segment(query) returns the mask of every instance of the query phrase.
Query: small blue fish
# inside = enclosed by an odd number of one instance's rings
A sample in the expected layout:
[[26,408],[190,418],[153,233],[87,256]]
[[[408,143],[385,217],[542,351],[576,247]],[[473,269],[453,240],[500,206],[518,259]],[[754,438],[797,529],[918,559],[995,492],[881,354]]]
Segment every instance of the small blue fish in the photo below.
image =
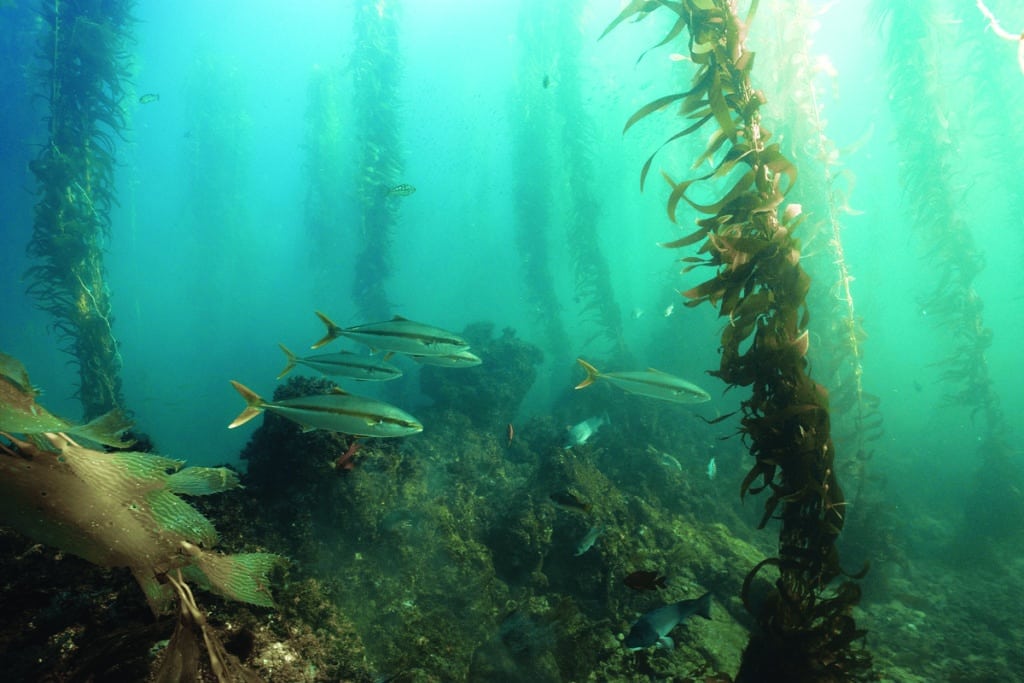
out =
[[656,645],[668,649],[674,649],[674,641],[667,636],[676,626],[686,621],[690,616],[697,614],[706,619],[710,619],[710,592],[697,599],[680,601],[645,613],[634,623],[624,641],[624,645],[633,652]]
[[598,538],[605,528],[598,526],[592,526],[580,541],[574,553],[575,556],[581,556],[592,548]]
[[706,473],[709,480],[714,480],[717,475],[717,467],[716,462],[714,457],[711,457],[708,463]]

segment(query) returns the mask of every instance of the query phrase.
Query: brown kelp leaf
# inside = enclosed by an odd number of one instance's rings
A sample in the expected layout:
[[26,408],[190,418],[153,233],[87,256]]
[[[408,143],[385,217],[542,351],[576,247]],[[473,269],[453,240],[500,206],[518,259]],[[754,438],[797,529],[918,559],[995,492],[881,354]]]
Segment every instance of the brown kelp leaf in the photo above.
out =
[[605,29],[599,37],[601,39],[623,21],[635,14],[640,14],[650,12],[658,8],[663,3],[653,0],[632,0],[620,13]]
[[643,190],[646,178],[654,158],[666,145],[677,139],[685,136],[693,132],[701,127],[712,117],[708,114],[690,126],[672,136],[659,146],[651,156],[647,159],[642,168],[640,179],[641,192]]

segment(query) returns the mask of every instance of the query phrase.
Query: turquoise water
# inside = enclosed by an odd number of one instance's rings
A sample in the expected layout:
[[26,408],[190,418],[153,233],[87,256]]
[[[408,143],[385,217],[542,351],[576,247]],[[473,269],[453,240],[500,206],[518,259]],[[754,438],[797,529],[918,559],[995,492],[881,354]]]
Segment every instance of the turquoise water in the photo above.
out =
[[[735,410],[747,390],[731,391],[705,371],[717,368],[720,322],[709,306],[688,309],[677,292],[698,283],[697,275],[679,275],[679,254],[656,246],[688,232],[696,214],[681,212],[678,227],[667,220],[661,169],[685,178],[708,133],[667,148],[656,158],[644,193],[637,180],[641,164],[679,125],[669,112],[649,117],[622,136],[623,123],[641,106],[688,83],[693,70],[681,43],[645,52],[671,25],[657,13],[596,39],[621,8],[616,0],[555,7],[549,2],[380,1],[376,6],[398,28],[386,75],[394,99],[380,102],[353,86],[358,60],[352,3],[308,2],[287,10],[271,3],[138,3],[125,131],[117,146],[116,198],[104,256],[127,407],[161,453],[201,465],[236,464],[252,428],[226,429],[244,405],[227,381],[237,379],[269,398],[285,361],[278,342],[302,354],[324,333],[316,309],[345,326],[368,322],[353,289],[362,247],[360,193],[380,175],[359,161],[365,113],[381,106],[393,114],[396,164],[378,190],[408,182],[417,192],[390,200],[390,272],[381,284],[390,305],[381,318],[397,314],[457,331],[482,320],[540,346],[546,356],[538,381],[509,423],[574,408],[566,391],[583,378],[573,359],[662,369],[696,381],[714,397],[694,411],[709,419]],[[947,270],[962,274],[962,254],[935,249],[934,220],[954,227],[985,259],[975,279],[955,277],[943,300],[983,302],[977,321],[992,335],[978,370],[1001,409],[1015,473],[1020,473],[1019,420],[1024,411],[1018,338],[1024,330],[1021,114],[1024,110],[1024,80],[1013,43],[997,37],[971,2],[892,3],[886,18],[868,3],[763,2],[748,41],[758,54],[753,80],[767,94],[764,123],[786,141],[800,139],[794,109],[813,87],[821,130],[838,153],[828,167],[848,194],[849,210],[837,213],[856,315],[866,333],[862,348],[864,390],[878,397],[885,431],[870,444],[872,473],[901,506],[950,530],[958,525],[992,425],[965,400],[948,400],[963,385],[942,377],[952,355],[981,331],[958,329],[926,302]],[[72,397],[77,378],[45,315],[25,293],[35,182],[27,167],[45,137],[38,71],[24,66],[35,52],[31,14],[20,7],[0,9],[4,37],[2,183],[4,249],[0,257],[0,349],[22,360],[51,411],[77,419],[82,409]],[[583,207],[593,212],[590,258],[606,266],[622,346],[615,347],[574,284],[573,218]],[[322,113],[311,103],[311,84],[324,73],[335,76],[336,168],[311,167],[313,123]],[[802,258],[818,295],[831,297],[835,281],[831,228],[808,221]],[[417,365],[400,359],[405,376],[393,383],[357,389],[415,410],[430,402],[419,390]],[[338,211],[312,235],[309,187],[327,187]],[[987,4],[1012,33],[1024,28],[1024,9],[1009,0]],[[811,335],[810,367],[842,345],[819,329]],[[797,187],[816,187],[814,153],[793,151],[803,172]],[[810,53],[812,81],[792,78],[792,60]],[[544,268],[551,278],[545,299],[535,289]],[[921,176],[941,201],[922,200]],[[157,102],[135,103],[145,93],[160,94]],[[338,341],[329,350],[359,347]]]

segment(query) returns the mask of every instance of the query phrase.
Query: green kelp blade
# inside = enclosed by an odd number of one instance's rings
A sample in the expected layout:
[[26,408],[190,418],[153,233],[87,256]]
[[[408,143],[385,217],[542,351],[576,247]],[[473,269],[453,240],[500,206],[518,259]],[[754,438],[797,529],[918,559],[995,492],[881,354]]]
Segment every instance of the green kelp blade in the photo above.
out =
[[274,607],[274,601],[269,589],[271,572],[286,562],[285,558],[271,553],[245,553],[228,555],[205,551],[191,544],[183,543],[182,547],[193,559],[193,564],[182,570],[185,576],[203,588],[229,599],[265,607]]
[[187,467],[173,474],[168,477],[168,489],[174,493],[193,496],[201,496],[214,494],[240,487],[238,473],[226,467]]

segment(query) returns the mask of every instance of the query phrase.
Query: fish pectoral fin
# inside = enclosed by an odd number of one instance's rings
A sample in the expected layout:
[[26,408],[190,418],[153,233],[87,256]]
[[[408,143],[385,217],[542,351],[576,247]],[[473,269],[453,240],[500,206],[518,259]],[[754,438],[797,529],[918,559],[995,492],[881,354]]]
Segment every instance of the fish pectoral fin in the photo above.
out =
[[658,642],[658,646],[667,650],[674,650],[674,641],[670,637],[666,636],[662,636]]
[[303,433],[314,431],[318,428],[305,424],[300,424],[302,434]]
[[348,395],[350,394],[341,388],[342,387],[335,386],[331,389],[333,394],[344,395]]

